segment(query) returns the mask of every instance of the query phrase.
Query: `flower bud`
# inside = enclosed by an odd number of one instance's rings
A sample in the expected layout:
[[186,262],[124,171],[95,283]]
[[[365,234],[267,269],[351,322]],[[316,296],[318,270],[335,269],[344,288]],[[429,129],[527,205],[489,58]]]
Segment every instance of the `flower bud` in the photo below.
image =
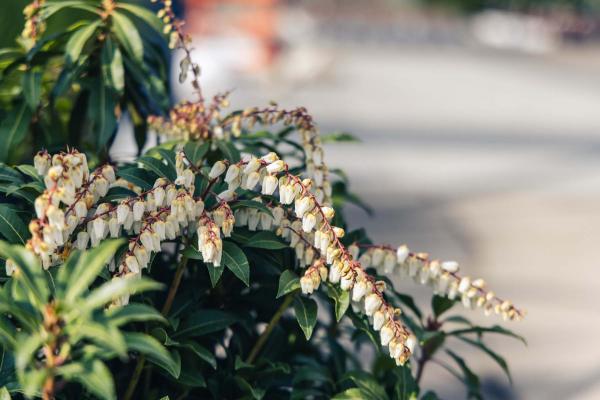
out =
[[217,161],[213,166],[209,173],[209,179],[214,179],[218,177],[225,172],[226,168],[225,162],[221,161]]

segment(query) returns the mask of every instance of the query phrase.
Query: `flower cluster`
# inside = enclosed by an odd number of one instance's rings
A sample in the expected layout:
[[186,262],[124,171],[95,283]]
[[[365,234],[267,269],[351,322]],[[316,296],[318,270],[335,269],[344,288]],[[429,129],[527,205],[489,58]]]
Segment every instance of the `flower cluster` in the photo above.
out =
[[58,153],[51,157],[46,151],[39,152],[34,159],[34,165],[38,173],[44,177],[45,190],[34,202],[37,219],[30,221],[29,228],[32,236],[26,245],[42,259],[42,265],[46,268],[64,259],[63,248],[69,237],[87,215],[92,205],[108,191],[109,185],[115,181],[115,173],[113,167],[108,165],[99,168],[90,175],[85,155],[74,150],[68,152]]
[[348,247],[353,256],[358,258],[362,265],[366,268],[371,267],[375,268],[380,275],[390,275],[398,272],[401,277],[412,278],[415,282],[432,287],[435,294],[453,299],[459,298],[466,308],[483,308],[485,314],[489,315],[493,313],[500,315],[506,320],[519,320],[523,318],[524,312],[514,307],[510,301],[498,298],[493,291],[488,291],[484,279],[472,279],[467,276],[462,277],[458,274],[459,266],[457,262],[451,261],[430,260],[428,253],[411,253],[405,244],[396,248],[388,246],[376,246],[368,245],[359,258],[360,246],[355,244]]
[[[220,266],[223,249],[222,237],[229,237],[236,226],[247,226],[249,230],[273,230],[293,247],[300,265],[307,268],[300,281],[302,293],[312,294],[324,280],[337,285],[343,290],[350,292],[353,308],[365,314],[375,330],[379,331],[381,343],[398,365],[405,364],[417,342],[399,320],[400,310],[387,303],[384,295],[385,283],[376,280],[365,271],[371,266],[384,275],[399,271],[423,284],[430,284],[437,293],[453,298],[459,295],[466,306],[478,305],[488,312],[494,311],[511,320],[520,319],[523,313],[485,289],[483,281],[458,276],[458,264],[451,262],[429,261],[427,254],[412,254],[407,247],[370,246],[363,251],[358,245],[344,246],[340,240],[345,234],[344,230],[331,224],[335,212],[326,202],[324,195],[310,178],[302,178],[289,172],[289,166],[273,152],[259,158],[247,154],[240,162],[217,161],[209,169],[201,170],[189,160],[182,150],[177,151],[175,159],[176,180],[171,182],[164,178],[158,178],[151,189],[116,203],[98,203],[112,185],[118,185],[113,167],[106,165],[89,174],[85,156],[74,150],[51,157],[47,152],[39,152],[34,161],[36,169],[43,175],[47,189],[36,201],[37,219],[31,222],[32,238],[28,245],[42,258],[45,267],[54,264],[70,247],[71,236],[77,231],[74,245],[80,249],[95,246],[106,237],[130,236],[129,246],[117,263],[114,259],[110,268],[116,277],[138,276],[148,265],[152,254],[161,251],[161,242],[197,232],[198,248],[205,262]],[[256,192],[254,200],[263,204],[260,208],[239,207],[234,211],[228,204],[237,200],[239,189]],[[200,173],[209,181],[201,196],[194,197],[196,177]],[[213,195],[218,203],[209,210],[205,209],[204,199]],[[228,187],[220,193],[210,191],[220,180]],[[125,305],[129,299],[121,298],[116,303]],[[13,268],[12,263],[7,263],[7,270]]]

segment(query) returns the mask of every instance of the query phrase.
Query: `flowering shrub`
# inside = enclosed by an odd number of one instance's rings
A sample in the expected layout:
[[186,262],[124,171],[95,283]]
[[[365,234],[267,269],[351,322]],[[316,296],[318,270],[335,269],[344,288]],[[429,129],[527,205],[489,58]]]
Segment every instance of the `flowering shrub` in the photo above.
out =
[[[454,338],[484,351],[509,375],[506,361],[483,342],[484,336],[492,333],[521,338],[500,326],[478,327],[461,315],[445,316],[457,303],[511,320],[520,320],[524,313],[489,290],[483,280],[460,275],[457,262],[436,260],[425,253],[411,252],[407,246],[374,245],[363,230],[346,232],[343,204],[356,200],[343,181],[329,174],[316,125],[304,108],[285,110],[275,105],[226,113],[227,93],[206,101],[201,91],[198,66],[190,58],[189,43],[167,0],[161,3],[158,11],[171,47],[183,51],[180,80],[186,82],[189,72],[197,100],[179,104],[163,115],[148,115],[147,124],[165,140],[129,164],[102,163],[71,147],[52,153],[42,149],[33,158],[33,165],[0,165],[0,188],[2,194],[0,233],[6,241],[0,244],[6,275],[0,294],[0,342],[3,352],[0,380],[4,396],[55,398],[239,398],[436,399],[436,394],[418,387],[427,363],[437,361],[465,383],[468,397],[482,398],[478,377],[451,345]],[[96,9],[87,2],[36,2],[25,11],[28,17],[24,36],[38,44],[47,18],[58,8],[81,7],[98,13],[97,27],[103,47],[90,49],[91,59],[114,39],[125,52],[129,45],[117,31],[126,10],[157,28],[158,20],[145,9],[105,0]],[[397,280],[409,280],[432,289],[431,311],[426,313],[409,296],[393,289]],[[66,48],[71,52],[75,35],[82,35],[82,27],[72,32]],[[111,139],[110,135],[96,145],[103,149]],[[357,350],[367,346],[372,351],[357,354]],[[84,64],[93,71],[97,63]]]

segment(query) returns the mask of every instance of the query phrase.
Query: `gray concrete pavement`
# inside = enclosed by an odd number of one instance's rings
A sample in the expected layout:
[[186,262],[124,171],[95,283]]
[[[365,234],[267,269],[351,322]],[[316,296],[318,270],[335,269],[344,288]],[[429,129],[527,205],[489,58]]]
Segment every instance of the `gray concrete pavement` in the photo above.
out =
[[[466,274],[484,277],[495,290],[530,312],[525,321],[508,326],[528,338],[529,347],[498,337],[489,341],[509,360],[515,382],[514,395],[504,394],[497,398],[549,399],[600,399],[600,347],[596,342],[600,329],[600,312],[597,306],[600,272],[600,76],[596,58],[577,57],[577,52],[537,57],[464,48],[390,47],[380,48],[358,47],[321,49],[332,60],[331,68],[315,81],[282,89],[281,81],[268,85],[239,82],[233,104],[265,103],[274,97],[287,106],[305,105],[313,112],[323,131],[348,130],[361,137],[363,143],[328,146],[326,158],[332,166],[344,168],[351,178],[351,188],[378,211],[372,219],[354,207],[347,210],[353,226],[366,226],[375,240],[390,243],[408,243],[413,249],[431,252],[432,256],[459,260]],[[425,384],[438,389],[443,398],[464,398],[464,392],[451,376],[434,366],[426,372]],[[465,351],[470,364],[479,371],[488,387],[504,386],[505,381],[493,363],[482,355]],[[486,324],[501,322],[466,310],[464,314]],[[427,291],[405,284],[406,289],[424,302]]]

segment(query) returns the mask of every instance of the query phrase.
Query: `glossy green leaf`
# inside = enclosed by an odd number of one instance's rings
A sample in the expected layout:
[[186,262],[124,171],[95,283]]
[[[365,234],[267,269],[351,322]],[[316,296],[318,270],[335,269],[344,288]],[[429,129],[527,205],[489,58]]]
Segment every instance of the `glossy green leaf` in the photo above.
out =
[[294,303],[294,307],[296,318],[307,340],[309,340],[312,335],[315,326],[317,321],[317,305],[315,301],[309,298],[300,296],[295,299]]
[[184,320],[179,328],[172,337],[178,338],[183,337],[193,337],[205,335],[211,333],[220,331],[226,328],[238,320],[236,316],[230,313],[218,310],[201,310],[193,313],[185,320]]
[[176,177],[176,173],[174,169],[170,168],[170,166],[155,158],[148,156],[144,156],[136,160],[140,163],[149,170],[150,170],[157,174],[158,176],[163,177],[171,181],[175,181]]
[[118,11],[112,14],[113,22],[113,30],[119,42],[133,59],[139,63],[143,62],[144,51],[142,39],[139,32],[133,23],[124,13]]
[[370,374],[362,371],[351,371],[343,377],[350,380],[360,389],[367,395],[367,398],[374,400],[388,400],[388,397],[385,391],[378,381]]
[[93,84],[91,91],[88,109],[88,117],[92,123],[92,127],[93,131],[96,136],[96,143],[99,148],[103,148],[113,136],[116,132],[117,126],[117,118],[115,112],[117,105],[116,99],[108,86],[105,85],[103,79],[96,79]]
[[40,306],[46,303],[49,295],[49,289],[42,271],[43,271],[38,258],[24,247],[16,245],[10,245],[6,242],[0,241],[0,256],[14,261],[19,269],[19,273],[13,278],[18,282],[27,288],[28,292],[32,297],[31,301],[35,301],[35,305]]
[[82,26],[72,33],[70,38],[66,45],[65,52],[66,59],[68,64],[73,64],[77,62],[80,56],[85,45],[92,36],[96,30],[100,25],[102,21],[98,20],[86,25]]
[[250,237],[246,243],[244,243],[244,247],[260,248],[262,249],[275,250],[287,248],[290,246],[281,240],[274,232],[268,231],[262,231],[257,233]]
[[207,349],[196,342],[191,340],[187,340],[178,345],[181,348],[186,349],[192,352],[202,360],[210,365],[213,369],[217,370],[217,364],[216,359],[212,352]]
[[[118,355],[122,357],[126,357],[127,346],[124,338],[120,331],[114,326],[91,322],[88,322],[73,329],[70,336],[79,339],[86,338],[92,342],[109,350],[113,351]],[[67,326],[67,331],[70,331],[71,326]]]
[[432,298],[432,309],[436,318],[438,318],[445,312],[452,308],[456,302],[452,300],[445,297],[434,295]]
[[217,146],[222,153],[224,157],[230,161],[235,163],[241,160],[241,156],[239,151],[231,141],[218,140],[214,142],[216,142]]
[[279,298],[283,296],[300,288],[300,280],[298,276],[293,272],[289,270],[286,270],[280,275],[277,294],[276,298]]
[[249,286],[250,273],[249,264],[245,254],[237,245],[229,241],[223,241],[223,253],[221,262],[237,277],[247,286]]
[[16,244],[24,244],[30,236],[28,229],[24,222],[20,218],[15,211],[4,204],[0,204],[0,233],[8,242]]
[[179,377],[181,370],[181,364],[175,360],[172,356],[157,340],[150,336],[142,333],[125,333],[125,341],[129,350],[133,350],[145,355],[151,362],[162,368],[175,378]]
[[147,171],[140,168],[134,167],[130,167],[117,170],[116,175],[135,185],[140,187],[144,191],[152,188],[154,183]]

